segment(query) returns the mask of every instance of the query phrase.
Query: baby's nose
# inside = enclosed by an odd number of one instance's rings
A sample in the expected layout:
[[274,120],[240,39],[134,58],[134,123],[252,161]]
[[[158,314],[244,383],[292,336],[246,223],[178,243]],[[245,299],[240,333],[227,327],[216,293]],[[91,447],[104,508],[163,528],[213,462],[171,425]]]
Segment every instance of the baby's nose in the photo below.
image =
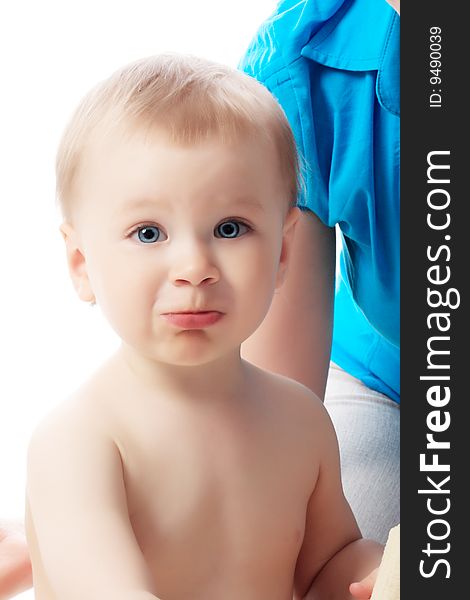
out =
[[207,285],[215,283],[219,280],[220,276],[219,271],[207,249],[197,244],[188,246],[187,251],[179,253],[178,257],[170,272],[170,278],[173,284],[178,285],[182,285],[189,284],[194,286]]

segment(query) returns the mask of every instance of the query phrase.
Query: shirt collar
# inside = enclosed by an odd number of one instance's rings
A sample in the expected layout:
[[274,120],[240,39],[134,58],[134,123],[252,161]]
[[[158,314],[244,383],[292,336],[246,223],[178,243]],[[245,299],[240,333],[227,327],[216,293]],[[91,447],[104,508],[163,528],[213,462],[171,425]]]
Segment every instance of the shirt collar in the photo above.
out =
[[[400,115],[400,16],[383,0],[345,0],[335,13],[311,36],[301,49],[301,55],[323,65],[345,70],[357,71],[378,70],[376,90],[378,101],[384,109],[396,115]],[[313,19],[314,16],[306,10],[310,4],[310,12],[315,9],[317,2],[311,3],[306,1],[301,19]]]

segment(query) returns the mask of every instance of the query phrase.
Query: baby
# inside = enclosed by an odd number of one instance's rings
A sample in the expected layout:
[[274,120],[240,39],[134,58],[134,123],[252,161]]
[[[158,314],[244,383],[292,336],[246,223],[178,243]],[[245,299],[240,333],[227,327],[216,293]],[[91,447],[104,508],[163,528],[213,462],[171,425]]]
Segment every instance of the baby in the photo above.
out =
[[292,380],[259,369],[240,358],[240,345],[259,327],[286,272],[298,211],[296,207],[298,166],[294,140],[284,114],[272,96],[259,83],[240,72],[193,57],[161,56],[138,61],[120,70],[90,92],[81,103],[62,138],[57,161],[57,190],[64,221],[62,227],[71,279],[81,301],[97,303],[122,341],[116,353],[74,394],[50,413],[34,432],[29,446],[26,527],[33,567],[35,593],[38,600],[268,600],[350,598],[348,584],[366,575],[379,563],[382,547],[362,538],[342,491],[336,437],[323,405],[312,392]]

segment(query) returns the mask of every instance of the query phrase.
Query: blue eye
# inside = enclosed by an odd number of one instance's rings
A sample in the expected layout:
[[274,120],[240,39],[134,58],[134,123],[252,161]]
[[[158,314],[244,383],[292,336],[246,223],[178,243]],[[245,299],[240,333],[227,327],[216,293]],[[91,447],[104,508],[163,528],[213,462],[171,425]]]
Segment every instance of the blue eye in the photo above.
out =
[[156,226],[149,226],[142,226],[136,229],[135,233],[136,233],[138,238],[141,242],[146,244],[150,244],[154,243],[158,241],[163,241],[166,239],[165,235],[161,229]]
[[229,239],[238,237],[245,234],[250,229],[247,225],[239,221],[234,220],[230,220],[219,224],[215,229],[215,233],[216,237],[224,238]]

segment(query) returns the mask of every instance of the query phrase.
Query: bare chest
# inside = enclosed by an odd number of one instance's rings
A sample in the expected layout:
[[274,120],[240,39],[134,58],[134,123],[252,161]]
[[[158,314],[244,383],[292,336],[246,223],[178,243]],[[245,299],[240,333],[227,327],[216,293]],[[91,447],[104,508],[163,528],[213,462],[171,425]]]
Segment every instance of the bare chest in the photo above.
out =
[[312,456],[312,473],[299,455],[300,449],[294,437],[265,430],[225,431],[208,430],[198,431],[197,435],[185,428],[169,427],[162,431],[157,431],[154,437],[144,435],[126,456],[124,467],[129,513],[137,540],[154,576],[157,594],[169,599],[190,598],[208,600],[243,596],[246,600],[264,597],[283,600],[290,597],[295,564],[303,537],[306,510],[315,460]]

